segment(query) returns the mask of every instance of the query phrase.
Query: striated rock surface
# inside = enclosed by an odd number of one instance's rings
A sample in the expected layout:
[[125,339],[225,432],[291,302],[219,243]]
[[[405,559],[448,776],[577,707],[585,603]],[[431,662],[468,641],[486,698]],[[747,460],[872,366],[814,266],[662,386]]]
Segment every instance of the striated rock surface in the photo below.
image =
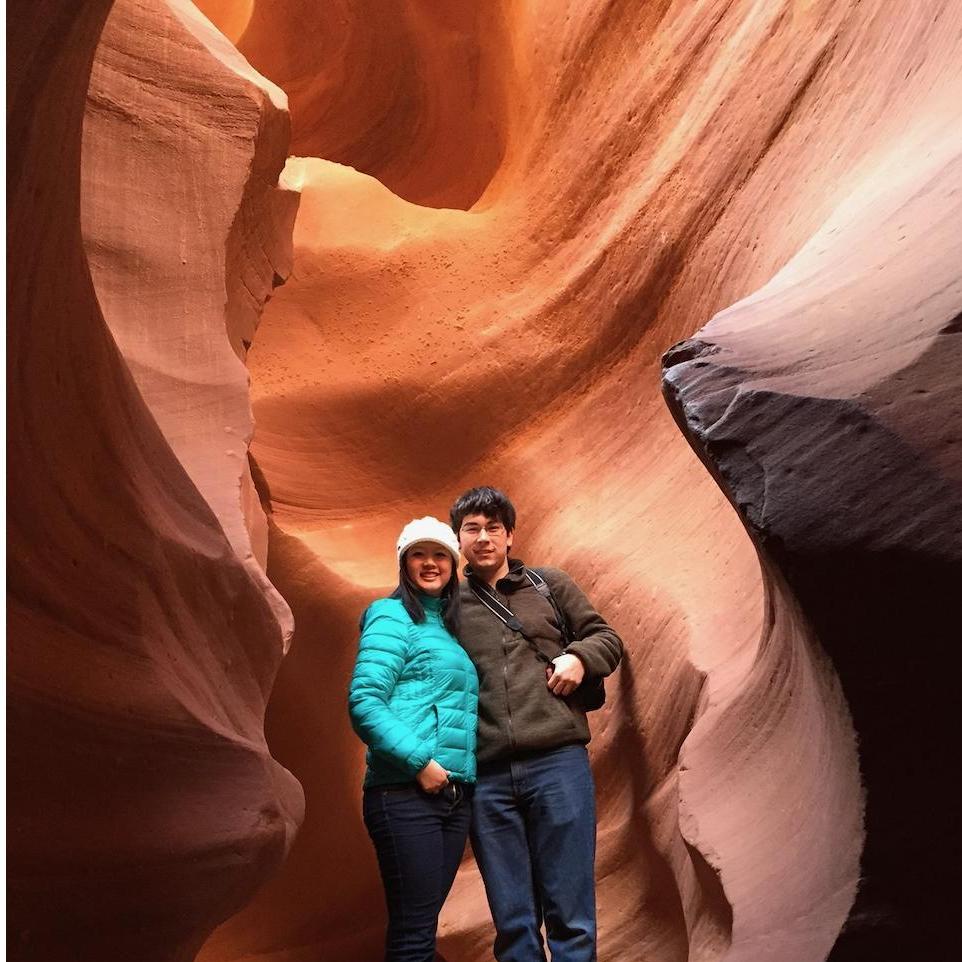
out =
[[[359,809],[363,751],[347,725],[346,691],[362,608],[393,585],[393,538],[410,516],[443,512],[463,487],[484,481],[508,488],[520,508],[517,556],[567,567],[626,638],[628,657],[593,724],[592,758],[598,787],[600,956],[613,962],[797,962],[948,957],[955,830],[937,779],[950,763],[960,547],[959,218],[962,11],[949,0],[894,6],[881,0],[666,0],[455,4],[291,1],[200,4],[255,66],[291,94],[293,158],[277,182],[285,148],[283,99],[181,0],[121,0],[98,48],[110,3],[14,0],[9,13],[9,856],[12,957],[31,960],[104,959],[307,962],[381,957],[383,896]],[[491,928],[478,873],[469,854],[442,917],[440,951],[448,962],[490,959]],[[267,584],[265,530],[244,455],[251,428],[242,362],[251,343],[258,492],[271,509]],[[296,189],[302,191],[291,263],[286,241]],[[298,621],[296,642],[281,663],[290,622],[283,595]]]
[[[238,909],[282,860],[304,811],[302,793],[294,778],[271,758],[263,734],[263,712],[290,625],[288,612],[253,559],[241,518],[240,481],[249,418],[221,349],[253,319],[274,273],[261,267],[283,249],[283,212],[270,224],[269,171],[284,155],[283,135],[260,130],[284,122],[264,91],[240,95],[240,80],[208,46],[195,14],[182,4],[122,3],[107,28],[108,57],[98,67],[100,105],[116,116],[95,119],[97,166],[84,174],[85,228],[109,272],[92,285],[81,230],[81,144],[87,84],[110,2],[14,1],[8,7],[8,630],[8,904],[11,958],[48,961],[86,959],[187,960],[217,923]],[[199,448],[205,416],[238,431],[234,472],[220,472]],[[191,147],[201,136],[202,91],[222,94],[220,118],[236,127],[207,153]],[[174,396],[203,380],[205,359],[210,379],[222,387],[210,411],[187,410],[160,389],[160,372],[170,375]],[[220,186],[184,191],[180,164],[200,178],[219,162]],[[228,305],[216,338],[214,288],[219,284]],[[247,254],[246,243],[263,237],[266,253]],[[171,286],[196,285],[196,304]],[[258,235],[238,225],[256,216]],[[188,437],[186,417],[194,418],[196,438]],[[191,270],[173,270],[176,256]],[[197,338],[186,335],[190,314]]]
[[[902,361],[876,362],[883,345],[917,343],[919,317],[928,318],[924,344],[951,314],[954,247],[944,231],[882,231],[880,218],[944,176],[941,203],[948,225],[960,177],[948,163],[957,142],[961,12],[936,0],[894,12],[886,3],[707,2],[494,4],[505,27],[482,36],[479,71],[498,71],[503,152],[480,197],[468,210],[432,209],[431,193],[409,193],[358,155],[291,160],[287,175],[304,193],[295,231],[295,276],[269,305],[250,358],[258,431],[253,445],[273,506],[271,576],[295,611],[300,630],[267,715],[270,742],[316,800],[285,872],[207,943],[203,960],[378,957],[381,892],[359,813],[361,749],[347,727],[344,698],[361,606],[393,582],[391,539],[412,514],[443,511],[459,489],[483,481],[506,486],[520,506],[517,556],[568,566],[627,639],[629,657],[595,726],[592,751],[599,792],[599,912],[604,959],[808,961],[827,957],[857,896],[864,827],[859,737],[868,792],[867,898],[874,851],[887,851],[886,826],[874,829],[872,753],[885,754],[887,734],[865,718],[894,716],[886,696],[849,694],[856,664],[870,674],[873,653],[850,639],[840,683],[830,659],[839,651],[818,612],[844,611],[846,558],[804,592],[785,558],[792,549],[760,538],[758,516],[781,539],[777,492],[766,490],[776,463],[787,512],[810,533],[846,531],[850,501],[884,527],[918,528],[932,498],[873,468],[895,460],[859,458],[851,494],[821,484],[847,446],[842,424],[776,400],[787,392],[756,381],[794,376],[800,396],[857,368],[861,386],[833,392],[845,399],[887,384],[874,406],[900,418],[899,436],[925,435],[910,417],[953,425],[949,355],[932,408],[888,404]],[[276,83],[291,83],[296,52],[314,30],[370,50],[381,42],[380,24],[345,4],[338,30],[312,4],[290,0],[282,9],[257,3],[239,44]],[[397,42],[368,64],[365,89],[344,82],[321,139],[318,119],[292,111],[298,151],[355,139],[356,122],[393,157],[405,150],[366,114],[386,77],[436,76]],[[702,337],[720,354],[680,348],[668,375],[676,409],[698,414],[732,464],[713,469],[749,528],[749,536],[667,417],[660,391],[661,353],[746,296],[728,324],[719,317]],[[477,872],[468,859],[442,918],[441,952],[449,960],[489,958],[490,929]],[[300,60],[297,89],[323,89],[333,59]],[[944,443],[920,445],[951,479],[954,429],[946,425]],[[948,543],[953,504],[944,486],[938,537]],[[744,378],[730,442],[721,415]],[[929,280],[905,287],[900,251]],[[866,928],[860,903],[837,951]],[[868,583],[858,575],[850,594],[866,598]],[[464,126],[451,126],[450,142],[463,148]],[[776,304],[766,295],[770,281],[786,293]],[[480,121],[468,133],[472,144],[486,136]],[[440,190],[450,182],[425,159]],[[700,453],[699,425],[685,427]]]
[[[716,316],[696,336],[666,354],[666,393],[683,429],[740,511],[769,572],[771,617],[775,623],[804,614],[796,633],[825,649],[837,668],[859,738],[859,759],[867,793],[866,842],[857,904],[831,956],[833,960],[948,958],[957,942],[950,907],[955,869],[942,848],[959,843],[951,809],[932,798],[931,779],[955,753],[953,719],[960,665],[956,594],[962,579],[962,241],[957,225],[962,212],[962,110],[923,112],[909,137],[892,142],[800,251],[760,290]],[[686,760],[716,752],[734,736],[708,733],[685,753]],[[701,827],[722,848],[729,827],[721,811]],[[944,77],[946,103],[962,104],[962,75]],[[819,796],[800,806],[808,818],[821,819]],[[692,791],[717,796],[720,786],[708,782]],[[820,752],[820,767],[832,762]]]
[[107,322],[140,391],[177,457],[217,515],[236,552],[272,601],[289,634],[292,628],[288,609],[263,574],[267,551],[267,524],[253,485],[246,454],[253,430],[245,361],[262,309],[275,284],[288,275],[297,192],[277,186],[290,137],[284,93],[258,75],[188,0],[121,0],[114,7],[97,49],[84,125],[82,197],[84,241],[96,293]]

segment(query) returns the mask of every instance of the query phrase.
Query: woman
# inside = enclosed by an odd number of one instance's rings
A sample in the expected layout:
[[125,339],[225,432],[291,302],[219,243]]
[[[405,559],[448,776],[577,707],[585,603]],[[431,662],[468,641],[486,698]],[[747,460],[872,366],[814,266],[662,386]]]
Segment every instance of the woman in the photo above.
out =
[[374,602],[362,616],[360,645],[349,693],[349,708],[353,729],[368,746],[363,807],[365,824],[375,846],[388,907],[386,962],[433,962],[438,918],[461,860],[467,836],[476,770],[475,760],[478,682],[474,666],[457,640],[459,606],[458,541],[449,526],[430,516],[409,522],[398,539],[399,586],[392,596]]

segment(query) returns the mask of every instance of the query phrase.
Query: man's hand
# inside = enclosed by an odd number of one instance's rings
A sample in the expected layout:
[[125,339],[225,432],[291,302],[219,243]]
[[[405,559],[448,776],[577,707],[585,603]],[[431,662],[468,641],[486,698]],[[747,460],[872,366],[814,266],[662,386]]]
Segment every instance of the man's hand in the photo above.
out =
[[548,675],[547,686],[552,693],[560,697],[569,696],[581,683],[585,674],[585,667],[581,660],[574,654],[563,654],[553,659],[553,669],[550,665],[545,669]]
[[448,783],[448,772],[432,758],[418,773],[416,777],[418,783],[424,792],[431,794],[436,794],[442,790]]

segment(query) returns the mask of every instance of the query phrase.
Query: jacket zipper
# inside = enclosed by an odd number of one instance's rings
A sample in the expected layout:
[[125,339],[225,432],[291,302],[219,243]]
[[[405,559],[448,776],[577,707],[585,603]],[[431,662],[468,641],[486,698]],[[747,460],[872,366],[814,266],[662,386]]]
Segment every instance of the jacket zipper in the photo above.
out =
[[[516,751],[516,744],[511,713],[508,680],[508,657],[507,636],[503,628],[502,631],[503,667],[503,676],[505,692],[505,700],[507,715],[507,724],[509,740],[509,744],[512,752]],[[499,592],[495,589],[495,595],[504,602]]]
[[504,653],[503,670],[507,716],[507,723],[510,747],[512,751],[516,750],[516,746],[511,713],[508,683],[508,666],[507,664],[508,652],[503,633],[503,649]]

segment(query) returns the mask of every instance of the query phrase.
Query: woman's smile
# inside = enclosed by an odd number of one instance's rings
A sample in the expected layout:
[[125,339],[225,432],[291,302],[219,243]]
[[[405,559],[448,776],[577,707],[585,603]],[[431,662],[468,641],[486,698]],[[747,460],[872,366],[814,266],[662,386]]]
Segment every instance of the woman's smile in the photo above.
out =
[[404,560],[408,576],[417,588],[424,593],[436,597],[440,595],[451,576],[453,568],[453,558],[447,550],[435,543],[429,542],[418,542],[405,551]]

